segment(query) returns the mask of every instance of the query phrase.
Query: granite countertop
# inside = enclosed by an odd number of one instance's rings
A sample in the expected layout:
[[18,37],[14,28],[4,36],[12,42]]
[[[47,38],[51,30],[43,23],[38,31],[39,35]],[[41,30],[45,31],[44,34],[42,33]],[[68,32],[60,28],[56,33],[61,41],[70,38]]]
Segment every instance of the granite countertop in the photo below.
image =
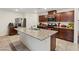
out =
[[54,27],[54,28],[58,28],[65,29],[74,30],[74,28],[70,28],[64,27],[56,27],[58,26]]
[[23,28],[16,28],[16,30],[26,34],[27,35],[31,36],[40,40],[43,40],[51,36],[52,35],[56,34],[58,31],[51,30],[41,29],[36,30]]
[[[46,27],[42,26],[41,27],[44,27],[44,28],[61,28],[61,29],[69,29],[69,30],[74,30],[74,28],[67,28],[67,27],[58,27],[58,26],[54,26],[54,27],[48,27],[47,25]],[[40,26],[39,26],[40,27]]]

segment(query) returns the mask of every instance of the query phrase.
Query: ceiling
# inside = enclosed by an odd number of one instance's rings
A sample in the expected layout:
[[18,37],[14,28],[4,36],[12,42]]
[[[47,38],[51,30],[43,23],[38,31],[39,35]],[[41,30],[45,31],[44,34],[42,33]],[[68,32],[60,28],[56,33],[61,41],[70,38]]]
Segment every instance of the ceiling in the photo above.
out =
[[69,8],[0,8],[0,10],[8,11],[21,13],[44,13],[51,10],[58,10],[67,9]]

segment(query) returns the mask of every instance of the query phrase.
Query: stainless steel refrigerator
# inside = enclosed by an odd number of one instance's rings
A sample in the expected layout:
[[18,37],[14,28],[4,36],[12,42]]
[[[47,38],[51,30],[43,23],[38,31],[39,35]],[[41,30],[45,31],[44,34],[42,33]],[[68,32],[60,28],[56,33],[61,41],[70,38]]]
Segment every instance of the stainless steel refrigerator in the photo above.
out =
[[26,27],[26,18],[15,18],[15,27]]

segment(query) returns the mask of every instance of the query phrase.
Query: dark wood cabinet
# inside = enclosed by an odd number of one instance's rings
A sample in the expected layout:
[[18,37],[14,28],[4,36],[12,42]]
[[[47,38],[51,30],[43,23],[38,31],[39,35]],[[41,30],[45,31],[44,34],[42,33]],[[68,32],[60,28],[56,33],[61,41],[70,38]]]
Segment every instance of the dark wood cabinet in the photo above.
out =
[[8,35],[12,36],[10,35],[16,35],[17,34],[17,30],[14,29],[14,27],[10,27],[12,28],[9,28]]
[[56,34],[56,37],[67,41],[73,42],[74,38],[74,30],[70,29],[57,28],[55,28],[53,29],[59,32]]
[[40,15],[39,18],[39,22],[47,22],[48,20],[48,18],[55,18],[57,22],[73,22],[74,20],[74,11],[70,11],[57,13],[56,11],[48,11],[48,15]]
[[65,22],[73,22],[74,20],[74,11],[67,11],[69,12],[65,12],[57,13],[56,16],[56,21]]
[[70,22],[74,21],[74,11],[68,11],[70,12],[65,12],[61,13],[61,21],[65,21],[65,22],[69,21]]
[[68,42],[69,41],[73,42],[74,38],[74,30],[66,30],[65,34],[65,38]]
[[47,16],[45,15],[40,15],[39,18],[39,22],[47,22]]
[[66,12],[62,12],[61,15],[61,20],[59,21],[66,22],[67,21],[66,17],[66,15],[67,17]]
[[56,16],[56,21],[59,21],[57,22],[61,21],[61,13],[58,13],[54,16]]
[[55,18],[55,16],[57,12],[58,11],[54,10],[52,11],[48,11],[48,18]]
[[53,30],[58,31],[56,34],[56,38],[59,38],[59,29],[57,28],[53,28]]
[[64,29],[60,29],[58,30],[59,32],[59,38],[61,39],[65,39],[65,34],[66,30]]
[[[48,18],[55,18],[56,20],[56,22],[74,22],[74,11],[72,10],[73,11],[69,11],[57,13],[56,11],[48,11],[48,14],[46,18],[46,15],[43,15],[39,16],[39,22],[48,22]],[[52,29],[58,31],[58,34],[57,32],[56,37],[61,39],[66,40],[72,42],[74,41],[74,30],[73,29],[69,29],[59,28],[54,28]],[[47,29],[51,29],[47,27],[44,27],[44,24],[41,28]]]

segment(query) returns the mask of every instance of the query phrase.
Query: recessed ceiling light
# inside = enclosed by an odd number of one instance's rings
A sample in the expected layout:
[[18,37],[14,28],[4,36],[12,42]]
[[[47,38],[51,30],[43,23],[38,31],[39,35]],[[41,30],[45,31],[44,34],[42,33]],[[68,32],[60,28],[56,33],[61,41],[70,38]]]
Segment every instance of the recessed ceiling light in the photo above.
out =
[[46,10],[48,8],[43,8]]
[[15,9],[16,12],[20,10],[16,9]]
[[37,10],[33,11],[36,13],[37,13]]
[[24,8],[18,8],[22,10]]

